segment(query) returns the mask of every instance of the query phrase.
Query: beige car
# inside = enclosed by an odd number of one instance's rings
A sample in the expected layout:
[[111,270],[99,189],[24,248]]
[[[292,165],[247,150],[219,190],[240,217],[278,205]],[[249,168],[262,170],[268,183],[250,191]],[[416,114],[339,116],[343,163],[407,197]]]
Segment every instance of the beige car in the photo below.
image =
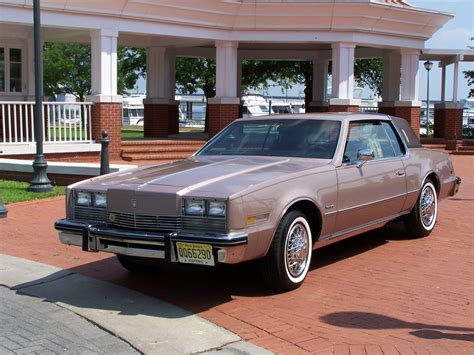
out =
[[303,283],[309,269],[313,249],[384,225],[391,221],[401,219],[405,222],[410,237],[428,236],[435,226],[438,210],[438,200],[456,194],[461,180],[454,173],[452,162],[447,153],[423,148],[405,120],[384,115],[338,113],[277,116],[237,120],[227,127],[190,158],[169,164],[148,166],[98,177],[68,186],[66,202],[66,218],[55,222],[61,243],[79,246],[87,252],[103,251],[116,254],[123,266],[132,271],[142,270],[151,261],[156,261],[214,266],[219,263],[237,263],[260,258],[263,279],[269,287],[282,290],[295,289]]

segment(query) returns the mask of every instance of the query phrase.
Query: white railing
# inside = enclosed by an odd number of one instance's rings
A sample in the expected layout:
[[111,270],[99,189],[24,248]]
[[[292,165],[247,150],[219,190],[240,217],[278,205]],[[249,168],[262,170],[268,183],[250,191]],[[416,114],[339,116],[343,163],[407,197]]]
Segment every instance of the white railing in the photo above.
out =
[[360,106],[359,108],[359,112],[370,113],[377,113],[378,111],[378,107],[376,106]]
[[[86,102],[43,102],[43,141],[49,143],[65,143],[83,142],[92,143],[91,120],[91,113],[92,103]],[[35,142],[34,127],[34,102],[18,101],[0,101],[1,128],[0,133],[0,144],[13,144],[30,143]]]

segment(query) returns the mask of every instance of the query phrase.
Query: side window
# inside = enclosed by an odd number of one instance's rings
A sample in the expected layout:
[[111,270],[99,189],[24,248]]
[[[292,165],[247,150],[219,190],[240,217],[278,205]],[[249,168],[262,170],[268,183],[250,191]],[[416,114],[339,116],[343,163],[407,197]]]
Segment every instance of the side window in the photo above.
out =
[[22,92],[22,60],[21,49],[17,48],[10,48],[9,58],[10,88],[10,92]]
[[397,156],[401,156],[405,154],[406,152],[404,147],[400,139],[396,134],[391,124],[387,122],[382,122],[382,126],[383,126],[387,134],[395,152],[396,157]]
[[349,133],[345,149],[343,161],[345,163],[357,161],[357,155],[360,150],[367,149],[371,149],[374,153],[376,159],[380,159],[394,157],[396,156],[393,146],[381,122],[379,121],[357,121],[355,122],[351,122],[349,128]]
[[0,92],[4,92],[5,90],[5,48],[1,47],[0,48]]

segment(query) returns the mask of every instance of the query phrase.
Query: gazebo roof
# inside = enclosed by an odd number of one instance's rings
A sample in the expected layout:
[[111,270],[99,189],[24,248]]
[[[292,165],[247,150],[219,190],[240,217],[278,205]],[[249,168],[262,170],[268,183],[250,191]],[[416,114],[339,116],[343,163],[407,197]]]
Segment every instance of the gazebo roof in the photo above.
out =
[[[112,0],[92,1],[70,0],[42,0],[44,35],[51,40],[82,41],[88,37],[88,32],[79,32],[99,28],[107,28],[119,31],[123,40],[139,46],[148,45],[136,36],[148,35],[168,38],[170,42],[162,41],[165,45],[180,45],[180,38],[191,38],[195,41],[229,40],[244,43],[310,43],[355,42],[363,45],[422,48],[424,42],[454,16],[437,11],[416,8],[403,0],[332,0],[159,0]],[[0,23],[21,24],[31,23],[31,0],[0,0]],[[57,31],[58,27],[66,29],[74,29],[74,33],[65,31]]]

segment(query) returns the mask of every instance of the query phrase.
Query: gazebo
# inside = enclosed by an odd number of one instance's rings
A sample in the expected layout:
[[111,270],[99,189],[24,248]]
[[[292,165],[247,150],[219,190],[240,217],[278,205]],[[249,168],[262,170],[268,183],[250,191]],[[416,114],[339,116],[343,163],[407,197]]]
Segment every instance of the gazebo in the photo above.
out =
[[[112,140],[111,153],[116,156],[120,153],[121,97],[117,95],[117,47],[121,45],[147,48],[147,93],[144,123],[145,137],[152,138],[166,137],[178,132],[178,104],[175,100],[175,60],[177,56],[216,57],[216,97],[209,100],[209,135],[213,135],[229,123],[239,117],[240,103],[241,62],[246,59],[309,60],[313,63],[313,97],[308,111],[316,112],[359,111],[360,100],[353,99],[355,58],[384,58],[382,101],[379,105],[379,112],[400,116],[409,121],[415,132],[419,131],[420,106],[418,82],[419,60],[442,60],[443,66],[473,59],[473,51],[457,51],[449,52],[424,50],[424,43],[454,15],[415,7],[402,0],[359,0],[355,1],[335,0],[330,2],[321,0],[154,0],[113,0],[99,1],[42,0],[43,41],[91,43],[92,53],[92,94],[88,99],[90,105],[84,112],[89,114],[90,141],[99,137],[102,130],[107,129]],[[31,0],[0,0],[0,67],[3,66],[3,81],[0,75],[0,105],[6,106],[8,102],[30,100],[34,96],[32,13]],[[456,143],[461,137],[462,110],[455,95],[452,103],[436,106],[436,134]],[[13,112],[28,122],[28,109],[9,112],[2,107],[3,139],[7,138]],[[332,60],[332,94],[326,98],[328,62]],[[454,78],[456,84],[459,76],[456,71]]]

